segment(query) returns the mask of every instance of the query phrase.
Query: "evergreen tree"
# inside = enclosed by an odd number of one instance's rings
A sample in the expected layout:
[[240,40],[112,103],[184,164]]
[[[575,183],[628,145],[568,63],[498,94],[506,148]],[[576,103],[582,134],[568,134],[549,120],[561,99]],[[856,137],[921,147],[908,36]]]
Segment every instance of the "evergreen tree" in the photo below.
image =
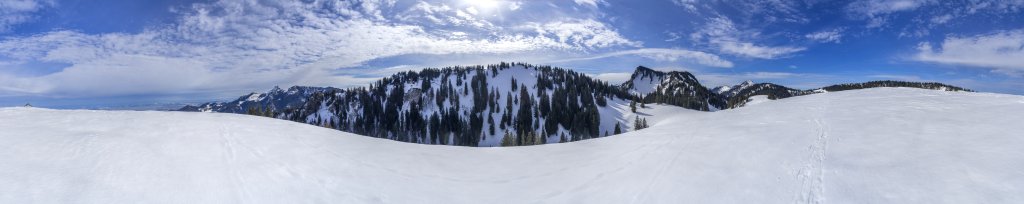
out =
[[542,117],[547,117],[548,113],[551,109],[550,100],[548,95],[545,91],[542,91],[538,92],[539,97],[538,108],[539,115]]
[[635,101],[631,101],[630,104],[630,108],[631,112],[636,113],[636,103]]
[[614,132],[612,132],[616,135],[621,134],[622,132],[620,128],[620,126],[618,122],[616,122],[616,124],[614,128]]
[[511,78],[511,87],[510,85],[511,91],[517,91],[518,86],[518,82],[517,84],[515,77]]
[[489,113],[487,117],[488,117],[489,130],[489,134],[491,135],[495,135],[495,127],[493,118],[493,114],[491,114]]
[[645,118],[641,119],[638,115],[635,119],[634,126],[634,130],[640,130],[648,127],[647,123]]
[[515,141],[516,140],[514,135],[506,131],[500,143],[500,146],[507,147],[512,146],[516,146]]

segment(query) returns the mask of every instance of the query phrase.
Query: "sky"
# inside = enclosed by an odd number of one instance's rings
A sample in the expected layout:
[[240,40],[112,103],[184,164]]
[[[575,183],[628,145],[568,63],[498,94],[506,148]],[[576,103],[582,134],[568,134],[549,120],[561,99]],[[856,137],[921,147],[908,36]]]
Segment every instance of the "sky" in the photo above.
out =
[[0,107],[31,103],[42,107],[71,108],[227,100],[248,93],[295,85],[346,87],[362,86],[397,72],[432,67],[491,64],[503,61],[550,65],[576,70],[615,83],[625,81],[637,66],[693,72],[705,86],[732,85],[748,80],[808,89],[832,84],[882,80],[930,81],[946,83],[986,92],[1024,94],[1024,0],[866,0],[844,1],[795,0],[655,0],[633,1],[593,0],[552,1],[502,0],[401,1],[393,0],[336,1],[322,0],[283,1],[269,0],[66,0],[0,0]]

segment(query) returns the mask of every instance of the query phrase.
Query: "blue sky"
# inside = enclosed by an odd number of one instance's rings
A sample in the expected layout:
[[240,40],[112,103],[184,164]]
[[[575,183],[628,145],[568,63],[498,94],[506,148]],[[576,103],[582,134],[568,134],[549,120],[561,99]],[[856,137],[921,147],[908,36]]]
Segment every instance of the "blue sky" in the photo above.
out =
[[29,102],[42,106],[71,108],[135,103],[188,102],[228,99],[250,92],[294,85],[356,87],[399,71],[458,65],[492,64],[501,61],[518,61],[569,68],[614,82],[622,82],[638,64],[662,70],[684,70],[692,72],[708,86],[728,85],[747,80],[776,83],[799,88],[812,88],[830,84],[885,79],[942,82],[988,92],[1024,94],[1024,1],[859,0],[855,1],[777,0],[726,1],[712,0],[617,1],[605,0],[542,1],[470,0],[436,1],[339,1],[207,0],[200,1],[134,0],[92,1],[8,0],[0,2],[0,106],[20,105]]

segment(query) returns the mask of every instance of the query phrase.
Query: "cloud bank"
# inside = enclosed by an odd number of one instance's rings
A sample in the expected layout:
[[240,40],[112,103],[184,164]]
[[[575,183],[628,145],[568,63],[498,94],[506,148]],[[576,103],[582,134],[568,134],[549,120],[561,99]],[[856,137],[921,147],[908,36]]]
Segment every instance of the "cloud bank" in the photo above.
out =
[[911,58],[918,61],[944,64],[959,65],[963,65],[971,67],[990,68],[1003,73],[1018,75],[1024,72],[1024,30],[1012,30],[1010,31],[1001,31],[990,34],[965,37],[948,37],[936,46],[929,43],[922,43],[917,47],[918,53]]
[[[59,97],[147,94],[179,94],[183,92],[230,91],[289,84],[344,86],[353,82],[349,76],[334,76],[331,71],[360,65],[370,60],[412,54],[504,54],[548,50],[568,52],[584,52],[613,47],[639,47],[641,43],[627,39],[609,26],[599,21],[562,16],[547,21],[497,26],[483,17],[483,11],[471,6],[419,3],[407,8],[398,8],[395,1],[260,1],[222,0],[217,2],[196,4],[180,12],[180,18],[172,25],[150,28],[138,33],[87,34],[68,30],[60,30],[28,36],[3,39],[0,43],[0,56],[6,60],[1,66],[13,68],[31,66],[38,63],[63,63],[69,65],[55,72],[39,76],[20,76],[0,71],[0,95],[41,95]],[[31,7],[18,4],[30,1],[5,2],[0,9]],[[419,22],[413,19],[426,19],[430,22]]]

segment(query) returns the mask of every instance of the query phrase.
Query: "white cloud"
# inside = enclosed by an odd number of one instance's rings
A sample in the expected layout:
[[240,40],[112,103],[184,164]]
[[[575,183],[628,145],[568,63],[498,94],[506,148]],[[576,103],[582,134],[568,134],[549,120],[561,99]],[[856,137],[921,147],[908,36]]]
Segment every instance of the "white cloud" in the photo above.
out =
[[[858,0],[846,5],[846,13],[851,19],[866,20],[866,28],[877,28],[887,26],[898,26],[915,31],[906,31],[900,36],[921,36],[926,35],[937,25],[945,24],[963,17],[974,15],[991,15],[984,18],[1003,18],[998,16],[1009,14],[1016,16],[1024,9],[1024,1],[1018,0],[981,0],[959,1],[925,0]],[[894,20],[901,17],[912,18],[910,23],[906,25],[887,25]],[[925,11],[923,15],[910,11]]]
[[697,0],[671,0],[675,5],[680,6],[686,9],[690,12],[697,12],[696,3],[697,5]]
[[[0,56],[9,59],[7,63],[54,62],[72,64],[63,70],[50,74],[21,78],[0,74],[0,91],[47,96],[95,96],[137,94],[176,94],[183,90],[202,91],[233,90],[269,87],[275,85],[319,85],[342,86],[364,81],[344,76],[334,76],[334,69],[357,66],[370,60],[412,54],[442,55],[447,54],[504,54],[546,50],[583,51],[620,46],[640,46],[639,42],[628,40],[604,23],[587,19],[560,18],[551,21],[526,25],[530,30],[493,30],[485,21],[453,15],[458,10],[442,5],[419,4],[394,16],[408,15],[433,16],[437,22],[448,24],[442,28],[410,23],[401,18],[383,15],[382,9],[390,9],[394,1],[350,1],[305,3],[298,1],[260,1],[224,0],[206,4],[195,4],[191,9],[181,12],[181,17],[174,25],[152,28],[139,33],[86,34],[74,31],[54,31],[33,36],[15,37],[0,40]],[[451,37],[458,32],[474,34]]]
[[865,15],[869,17],[903,11],[913,10],[917,8],[930,3],[934,3],[934,1],[928,0],[861,0],[850,3],[847,8],[847,10],[857,15]]
[[705,73],[697,74],[697,76],[701,81],[704,86],[712,87],[725,85],[730,86],[749,80],[757,82],[769,80],[790,79],[809,79],[820,80],[826,76],[820,75],[814,75],[797,73],[781,72],[744,72],[740,73]]
[[947,37],[937,48],[928,43],[921,43],[918,47],[918,52],[912,59],[917,61],[966,66],[973,67],[992,68],[1001,73],[1007,74],[1018,73],[1024,71],[1024,30],[1015,30],[1011,31],[1002,31],[991,34],[968,37]]
[[697,51],[674,49],[652,48],[644,48],[642,49],[637,49],[605,53],[583,58],[576,58],[554,61],[557,62],[563,62],[576,61],[591,60],[612,57],[631,55],[639,56],[659,61],[675,62],[676,61],[685,61],[702,65],[713,67],[729,68],[733,66],[732,62],[723,59],[716,55]]
[[600,4],[601,5],[608,5],[606,4],[608,3],[603,0],[574,0],[575,3],[579,5],[589,6],[592,7],[596,7]]
[[719,45],[720,50],[726,53],[755,58],[766,59],[773,59],[787,57],[794,53],[807,49],[802,47],[778,46],[773,47],[769,46],[759,46],[752,43],[731,41],[727,39],[722,39],[714,41],[714,42]]
[[1006,13],[1015,12],[1019,11],[1024,10],[1024,1],[1018,0],[974,0],[969,2],[966,6],[958,7],[965,13],[969,14],[973,14],[981,11],[985,11],[997,13]]
[[603,23],[590,19],[569,19],[567,20],[550,22],[541,24],[539,23],[532,23],[521,27],[521,29],[526,29],[531,30],[541,36],[550,38],[560,45],[555,45],[555,47],[561,47],[573,49],[596,48],[614,46],[627,46],[638,47],[643,45],[640,42],[628,40],[616,31],[609,27]]
[[732,21],[724,17],[709,18],[705,26],[695,33],[691,34],[691,40],[699,42],[706,42],[723,53],[731,54],[740,56],[764,59],[773,59],[791,56],[791,54],[807,49],[803,47],[785,46],[773,46],[757,45],[752,42],[748,42],[742,39],[757,39],[760,34],[756,32],[747,32],[738,30],[735,26]]
[[892,80],[907,81],[922,81],[921,77],[913,75],[891,75],[884,74],[880,75],[870,75],[866,77],[873,78],[888,79]]
[[934,3],[937,1],[929,0],[858,0],[847,5],[846,9],[849,16],[854,19],[865,19],[868,21],[867,28],[876,28],[884,26],[889,22],[888,16],[891,14],[904,11],[911,11],[923,6]]
[[519,10],[522,6],[522,2],[517,1],[515,2],[510,2],[509,6],[509,10],[514,11]]
[[805,35],[805,37],[811,40],[827,43],[839,43],[842,37],[842,29],[834,29],[832,30],[821,31],[813,33],[812,33]]
[[932,18],[931,18],[930,22],[933,24],[944,24],[948,22],[954,18],[951,14],[944,14],[946,15],[936,16]]
[[56,4],[51,0],[4,0],[0,2],[0,34],[9,31],[11,27],[22,23],[28,22],[35,18],[34,13],[44,8],[53,6]]
[[675,32],[666,32],[666,33],[669,37],[669,39],[664,40],[667,42],[672,42],[677,40],[681,38],[682,36]]

